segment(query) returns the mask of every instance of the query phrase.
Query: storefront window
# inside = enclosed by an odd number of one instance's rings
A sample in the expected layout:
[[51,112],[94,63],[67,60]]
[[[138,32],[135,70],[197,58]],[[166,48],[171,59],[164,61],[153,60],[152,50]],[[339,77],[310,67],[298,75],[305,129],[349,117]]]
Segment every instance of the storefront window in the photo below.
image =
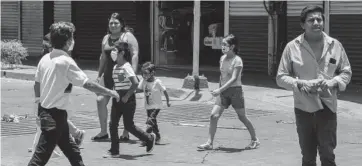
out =
[[[160,65],[182,65],[191,66],[193,58],[193,13],[194,7],[192,1],[172,2],[163,1],[158,4],[159,12],[158,18],[159,28],[159,55]],[[224,1],[217,2],[211,1],[213,2],[201,2],[200,34],[200,65],[213,66],[218,65],[221,52],[221,39],[223,35],[224,19]],[[213,61],[209,61],[211,57]]]
[[207,2],[201,2],[201,8],[200,31],[200,66],[218,66],[220,57],[222,53],[221,52],[221,42],[224,35],[224,1],[211,1]]

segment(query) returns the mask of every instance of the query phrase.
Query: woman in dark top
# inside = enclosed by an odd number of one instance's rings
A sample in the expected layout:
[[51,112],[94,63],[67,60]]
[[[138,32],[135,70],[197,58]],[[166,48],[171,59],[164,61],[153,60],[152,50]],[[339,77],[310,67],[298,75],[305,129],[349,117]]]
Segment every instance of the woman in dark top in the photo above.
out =
[[[97,81],[102,85],[109,89],[113,89],[114,82],[112,76],[112,71],[115,64],[112,59],[110,55],[116,41],[126,42],[130,46],[130,50],[132,57],[132,66],[136,74],[137,73],[138,61],[138,52],[139,52],[137,40],[131,32],[132,30],[125,25],[125,21],[120,17],[119,13],[113,13],[109,19],[109,25],[108,23],[109,33],[104,36],[102,43],[102,52],[100,57],[100,61]],[[107,132],[107,120],[108,114],[107,105],[110,99],[111,98],[107,96],[99,95],[97,97],[97,106],[99,119],[101,128],[101,132],[92,138],[92,140],[96,140],[107,139],[109,136]],[[121,137],[122,140],[126,140],[129,138],[128,133],[125,129]]]

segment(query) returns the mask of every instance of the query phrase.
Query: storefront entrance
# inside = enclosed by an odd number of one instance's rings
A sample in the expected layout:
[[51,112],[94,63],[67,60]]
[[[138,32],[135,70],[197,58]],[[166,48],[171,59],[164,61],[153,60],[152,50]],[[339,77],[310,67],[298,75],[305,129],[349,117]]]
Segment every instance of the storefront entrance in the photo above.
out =
[[[154,7],[154,33],[153,54],[155,63],[161,66],[192,66],[193,54],[193,28],[194,14],[193,16],[194,5],[193,1],[173,2],[163,1],[157,3]],[[221,53],[221,41],[224,31],[224,1],[218,2],[201,2],[200,33],[200,56],[199,54],[200,62],[200,67],[205,66],[218,66]]]

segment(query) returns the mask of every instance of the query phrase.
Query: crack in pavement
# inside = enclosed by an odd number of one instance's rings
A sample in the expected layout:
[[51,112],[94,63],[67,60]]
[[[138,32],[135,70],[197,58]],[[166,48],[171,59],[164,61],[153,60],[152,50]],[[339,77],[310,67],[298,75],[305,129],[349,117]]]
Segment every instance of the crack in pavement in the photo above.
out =
[[[198,127],[208,128],[210,126],[208,125],[199,124],[195,123],[188,123],[176,122],[176,123],[174,122],[170,124],[173,124],[175,126],[183,126]],[[217,128],[224,129],[239,130],[247,130],[247,128],[245,127],[237,127],[231,126],[233,127],[225,126],[217,126]]]
[[201,164],[204,164],[205,160],[206,162],[206,157],[213,151],[208,151],[202,159]]

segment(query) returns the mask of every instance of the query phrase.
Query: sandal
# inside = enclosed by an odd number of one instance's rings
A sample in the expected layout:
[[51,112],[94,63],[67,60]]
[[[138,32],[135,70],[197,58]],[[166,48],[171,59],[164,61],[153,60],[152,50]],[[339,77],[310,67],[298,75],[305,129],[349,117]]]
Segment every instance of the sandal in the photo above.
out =
[[98,135],[91,138],[91,140],[95,141],[99,140],[108,139],[109,135],[107,133],[106,135],[100,136]]

